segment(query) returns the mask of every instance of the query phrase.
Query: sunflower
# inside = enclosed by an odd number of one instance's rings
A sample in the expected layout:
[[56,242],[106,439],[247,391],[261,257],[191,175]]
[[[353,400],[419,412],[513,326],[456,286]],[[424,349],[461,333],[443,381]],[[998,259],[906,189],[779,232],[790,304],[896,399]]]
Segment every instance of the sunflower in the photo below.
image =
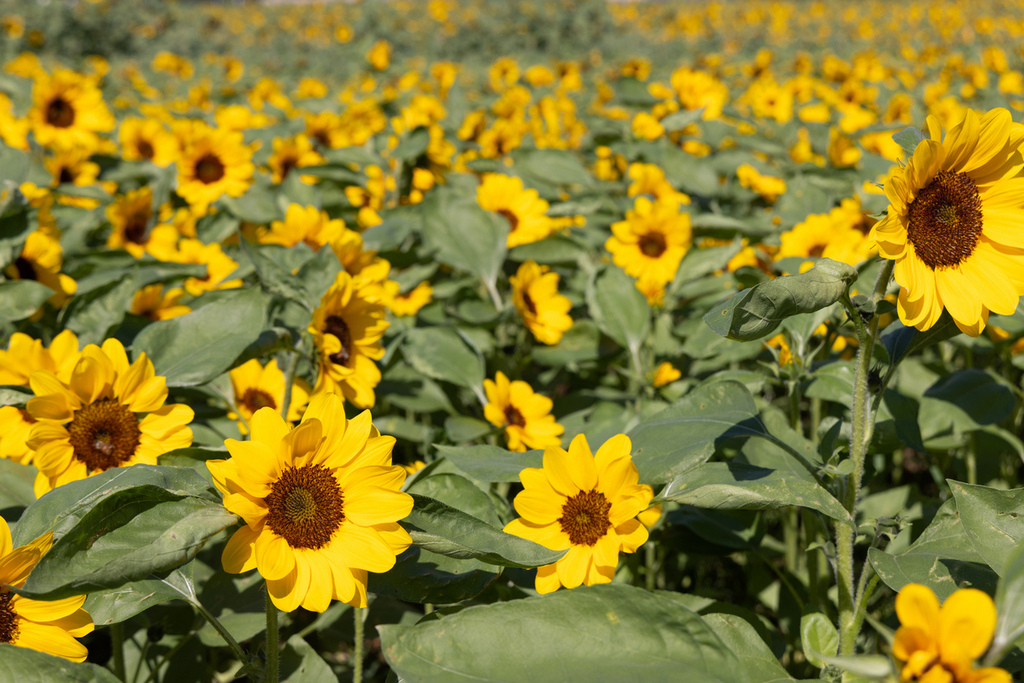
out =
[[956,590],[941,606],[932,589],[919,584],[908,584],[899,591],[894,605],[901,624],[893,640],[893,654],[902,666],[900,681],[941,681],[945,683],[1011,683],[1011,675],[1003,669],[994,667],[974,669],[974,661],[984,654],[993,638],[997,619],[996,609],[992,599],[982,591],[970,588]]
[[272,221],[269,230],[260,237],[259,241],[264,244],[275,244],[291,247],[303,241],[314,250],[318,250],[325,245],[341,238],[346,229],[344,221],[340,219],[331,219],[327,213],[312,206],[304,207],[293,203],[288,206],[284,221]]
[[[237,423],[243,435],[248,433],[246,424],[259,408],[266,407],[279,411],[284,402],[285,384],[284,374],[278,367],[276,360],[272,360],[264,366],[256,359],[252,359],[231,370],[229,374],[234,392],[234,402],[239,415],[244,418]],[[301,417],[309,399],[310,387],[303,379],[297,377],[293,382],[288,414],[288,422],[297,422]],[[238,415],[228,415],[235,419]]]
[[359,408],[371,407],[375,401],[374,389],[381,379],[381,373],[375,362],[383,357],[384,351],[380,341],[389,324],[384,318],[383,291],[380,284],[358,279],[343,271],[337,275],[336,280],[323,296],[308,330],[313,336],[320,359],[320,371],[314,394],[338,392]]
[[78,338],[71,330],[64,330],[54,337],[49,347],[44,347],[41,341],[20,332],[12,333],[7,351],[0,349],[0,385],[29,386],[30,374],[36,370],[46,370],[57,374],[64,382],[70,379],[71,372],[80,355]]
[[675,367],[669,362],[661,362],[652,375],[652,382],[654,387],[659,388],[667,385],[677,380],[681,377],[681,371]]
[[391,280],[383,282],[384,292],[384,304],[391,313],[399,317],[415,315],[419,310],[432,301],[433,289],[429,282],[421,282],[407,292],[402,292],[399,283]]
[[205,244],[197,239],[183,238],[175,245],[173,240],[150,240],[147,246],[149,253],[161,261],[180,263],[204,264],[207,268],[207,275],[203,277],[188,277],[184,283],[184,289],[192,296],[198,296],[207,291],[238,288],[243,284],[241,279],[225,279],[237,270],[238,263],[225,254],[219,243]]
[[510,223],[510,231],[506,242],[509,248],[538,241],[550,235],[555,230],[555,222],[545,214],[549,207],[548,202],[540,198],[538,192],[533,189],[525,189],[520,178],[499,174],[486,174],[477,190],[477,200],[483,209],[501,214]]
[[62,306],[69,296],[77,290],[77,284],[73,278],[60,272],[63,264],[63,252],[56,229],[40,228],[29,234],[18,257],[4,269],[4,274],[8,279],[25,280],[35,280],[55,292],[48,300],[51,305],[58,308]]
[[44,165],[52,176],[51,186],[55,187],[62,184],[71,184],[82,187],[94,185],[101,170],[98,164],[90,160],[93,148],[83,147],[64,148],[60,147],[55,150],[53,155],[44,159]]
[[151,361],[143,353],[130,366],[123,345],[115,339],[107,339],[101,347],[87,345],[75,365],[70,381],[65,382],[52,372],[41,370],[31,373],[30,385],[35,395],[27,404],[28,412],[37,422],[30,433],[27,445],[35,451],[34,464],[40,469],[34,486],[37,497],[60,485],[117,467],[140,463],[155,465],[159,455],[192,444],[192,432],[188,425],[195,415],[190,407],[180,404],[165,404],[167,393],[165,378],[156,375]]
[[36,78],[33,88],[33,105],[28,114],[36,140],[42,145],[65,148],[94,148],[99,142],[98,133],[112,130],[116,122],[104,103],[102,94],[93,80],[69,70],[59,69],[50,76],[43,73]]
[[497,427],[504,427],[509,450],[522,452],[530,449],[560,446],[564,427],[556,422],[551,410],[553,405],[551,399],[535,393],[527,382],[519,380],[510,381],[503,372],[498,371],[494,381],[484,379],[484,388],[488,402],[484,407],[485,418]]
[[565,332],[572,327],[573,321],[568,314],[572,307],[570,300],[557,292],[559,275],[533,261],[525,261],[518,269],[516,274],[510,278],[515,308],[534,337],[542,343],[549,345],[557,344]]
[[123,249],[136,258],[141,258],[145,253],[147,234],[152,214],[152,190],[146,185],[117,198],[106,207],[106,215],[113,228],[107,242],[107,247],[113,249]]
[[359,607],[366,606],[367,572],[384,573],[395,565],[395,557],[412,543],[409,534],[397,523],[412,510],[413,498],[399,490],[406,477],[403,467],[391,465],[391,452],[396,439],[381,435],[372,424],[369,410],[347,421],[342,400],[335,393],[314,397],[299,426],[292,429],[273,408],[260,408],[253,417],[251,441],[226,440],[231,459],[207,461],[217,488],[224,493],[224,506],[246,522],[229,540],[221,556],[225,571],[238,574],[255,568],[266,579],[268,592],[275,607],[289,612],[299,607],[322,613],[334,599]]
[[980,116],[972,110],[940,140],[941,128],[935,117],[927,119],[931,137],[921,142],[904,168],[898,169],[884,184],[890,204],[887,216],[874,225],[870,236],[877,244],[881,256],[895,261],[895,279],[901,286],[898,302],[898,315],[905,324],[925,331],[935,325],[945,308],[963,333],[976,337],[986,325],[989,313],[1012,314],[1024,289],[1024,238],[1018,227],[1024,219],[1024,161],[1018,149],[1024,140],[1024,126],[1013,124],[1008,110],[998,108]]
[[225,194],[232,197],[239,197],[248,189],[254,170],[252,159],[253,147],[243,144],[243,133],[211,128],[205,124],[194,122],[179,129],[182,150],[178,163],[178,195],[194,206],[207,206]]
[[182,288],[171,288],[164,292],[163,285],[157,283],[144,286],[134,294],[130,310],[132,314],[142,316],[155,321],[165,320],[185,315],[191,312],[191,307],[177,303],[186,294]]
[[169,132],[159,120],[149,119],[127,118],[120,124],[119,137],[123,158],[130,161],[147,160],[161,167],[165,167],[176,161],[179,153],[178,142],[174,135]]
[[[291,138],[285,139],[277,138],[273,140],[273,151],[268,161],[269,166],[272,172],[272,179],[274,183],[282,183],[293,169],[324,164],[326,160],[315,149],[309,137],[302,133]],[[303,183],[310,184],[318,182],[319,178],[309,175],[300,176]]]
[[82,607],[86,599],[85,594],[54,601],[35,601],[16,594],[10,590],[23,587],[31,571],[52,545],[52,531],[27,544],[14,549],[9,524],[0,517],[0,642],[35,650],[77,662],[83,662],[88,654],[87,648],[75,640],[93,631],[94,625],[91,617]]
[[539,593],[550,593],[562,586],[569,588],[610,582],[614,575],[620,551],[632,553],[648,539],[647,528],[636,518],[649,507],[654,494],[650,486],[638,484],[638,472],[631,459],[631,443],[628,437],[620,434],[609,439],[593,454],[583,434],[573,439],[567,452],[556,446],[545,450],[542,469],[526,468],[519,474],[524,490],[514,499],[514,506],[521,517],[506,525],[504,532],[531,540],[553,550],[568,550],[556,563],[538,568],[535,586]]
[[[781,244],[775,258],[780,259],[787,257],[820,257],[827,258],[855,266],[874,254],[874,246],[862,229],[864,215],[860,213],[858,200],[844,200],[843,205],[834,209],[827,214],[812,214],[789,231],[780,234]],[[854,212],[849,211],[851,207],[856,207]]]
[[689,215],[679,211],[679,203],[673,200],[653,202],[646,197],[640,196],[635,200],[634,209],[627,211],[626,220],[615,223],[611,226],[613,234],[605,243],[605,247],[612,255],[614,263],[623,269],[626,273],[643,281],[663,286],[674,279],[680,263],[690,245],[692,235]]

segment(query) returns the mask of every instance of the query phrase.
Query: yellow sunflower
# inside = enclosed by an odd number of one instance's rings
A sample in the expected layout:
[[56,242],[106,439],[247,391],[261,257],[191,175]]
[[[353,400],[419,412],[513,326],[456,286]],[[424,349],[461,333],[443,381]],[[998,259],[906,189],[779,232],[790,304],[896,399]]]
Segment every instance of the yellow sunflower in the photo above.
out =
[[276,244],[291,247],[303,241],[314,250],[318,250],[325,245],[341,238],[346,229],[344,221],[340,219],[331,219],[327,213],[312,206],[304,207],[293,203],[288,206],[284,221],[272,221],[269,230],[259,237],[259,241],[264,244]]
[[400,317],[414,315],[422,308],[432,301],[433,289],[429,282],[421,282],[408,291],[402,293],[399,283],[388,279],[383,285],[384,289],[384,304],[393,314]]
[[149,223],[152,216],[152,190],[146,185],[117,198],[106,207],[106,215],[113,228],[107,242],[107,247],[113,249],[123,249],[136,258],[141,258],[145,253]]
[[1019,228],[1024,218],[1024,161],[1018,148],[1024,140],[1024,126],[1012,122],[1009,111],[999,108],[980,116],[972,110],[940,140],[942,128],[935,117],[927,119],[931,137],[921,142],[904,168],[898,170],[885,182],[885,192],[890,204],[888,214],[870,231],[882,257],[895,261],[895,279],[901,286],[898,302],[899,318],[907,325],[926,331],[936,323],[945,307],[962,332],[976,337],[986,325],[989,313],[1012,314],[1024,289],[1024,235]]
[[230,439],[225,442],[232,458],[207,462],[218,489],[224,493],[224,506],[246,522],[229,540],[221,556],[225,571],[238,574],[255,568],[266,579],[268,593],[277,608],[291,612],[299,606],[322,613],[334,599],[359,607],[366,606],[367,572],[384,573],[395,565],[395,557],[412,543],[409,534],[397,523],[412,510],[413,498],[399,490],[406,477],[403,467],[391,465],[391,453],[395,438],[381,435],[372,424],[369,410],[347,421],[342,400],[333,393],[313,398],[300,425],[293,429],[272,408],[262,408],[252,417],[252,440],[242,442]]
[[44,347],[41,341],[20,332],[12,333],[7,351],[0,349],[0,385],[28,386],[31,373],[36,370],[46,370],[54,373],[64,381],[68,381],[75,364],[80,356],[78,338],[71,330],[64,330],[54,337],[49,347]]
[[982,591],[970,588],[956,590],[941,606],[932,589],[919,584],[908,584],[899,591],[894,605],[901,624],[895,635],[892,646],[894,656],[902,665],[900,681],[911,681],[953,683],[1010,683],[1012,679],[1007,671],[997,667],[974,668],[974,661],[985,653],[993,638],[997,620],[996,609],[992,599]]
[[[282,183],[289,173],[296,168],[321,165],[326,161],[323,156],[316,151],[309,137],[304,134],[300,134],[288,139],[274,138],[273,143],[273,151],[268,162],[272,174],[273,183]],[[318,177],[302,174],[301,179],[304,183],[311,184],[318,182]]]
[[41,74],[36,78],[33,88],[33,105],[28,114],[36,140],[42,145],[65,148],[94,148],[99,140],[98,133],[113,130],[115,121],[103,100],[102,94],[93,80],[69,70],[58,69],[51,75]]
[[9,589],[23,587],[31,571],[52,545],[52,531],[27,544],[14,549],[9,524],[0,517],[0,642],[35,650],[77,662],[83,662],[88,654],[88,649],[76,640],[93,631],[94,625],[91,617],[82,607],[86,598],[85,594],[54,601],[40,601],[28,599],[14,593]]
[[173,240],[150,240],[146,247],[149,253],[159,260],[178,263],[204,264],[207,268],[207,275],[203,277],[188,277],[184,283],[184,289],[192,296],[198,296],[207,291],[238,288],[243,284],[241,279],[225,279],[237,270],[238,263],[225,254],[219,243],[205,244],[197,239],[183,238],[175,245]]
[[34,464],[40,469],[34,486],[37,497],[60,485],[117,467],[140,463],[155,465],[160,454],[192,444],[192,432],[188,425],[194,417],[193,409],[183,404],[165,404],[168,395],[165,378],[156,375],[151,361],[143,353],[130,366],[122,343],[108,338],[101,347],[88,344],[75,365],[70,381],[65,382],[52,372],[40,370],[31,373],[30,385],[35,395],[27,404],[28,413],[37,421],[30,434],[27,445],[35,451]]
[[[229,374],[234,392],[234,402],[238,412],[244,420],[239,420],[238,425],[243,436],[248,433],[245,425],[260,408],[267,407],[279,411],[284,402],[285,384],[285,376],[273,359],[263,367],[257,359],[252,359],[232,370]],[[296,422],[301,418],[309,399],[310,387],[303,379],[297,377],[293,382],[288,414],[288,422]],[[232,419],[239,416],[231,414]]]
[[674,279],[680,263],[690,246],[692,235],[690,220],[688,214],[680,212],[678,203],[674,201],[653,201],[641,196],[636,199],[633,210],[627,211],[626,220],[615,223],[611,226],[613,234],[605,243],[605,247],[612,255],[614,263],[631,276],[663,286]]
[[377,256],[377,251],[365,251],[362,237],[358,232],[346,228],[330,242],[331,247],[345,271],[361,282],[383,283],[389,275],[391,265],[387,260]]
[[48,300],[50,304],[58,308],[62,306],[69,296],[77,290],[77,284],[73,278],[60,272],[63,264],[63,252],[56,229],[49,229],[42,227],[29,234],[20,254],[13,263],[5,267],[4,274],[9,279],[37,281],[55,292]]
[[53,155],[44,159],[44,164],[52,177],[51,185],[55,187],[62,184],[72,184],[82,187],[93,185],[96,181],[100,171],[99,165],[91,160],[92,148],[86,147],[72,147],[66,148],[60,147],[55,150]]
[[384,318],[383,291],[379,284],[355,279],[346,272],[341,272],[321,299],[308,330],[313,336],[320,359],[320,371],[314,393],[319,394],[336,392],[359,408],[372,407],[375,402],[374,388],[381,381],[381,373],[375,362],[383,357],[384,349],[380,341],[389,324]]
[[653,374],[652,379],[653,386],[657,388],[667,385],[681,378],[681,371],[670,363],[666,361],[661,363],[656,369]]
[[201,123],[195,123],[179,128],[182,149],[178,164],[178,180],[177,193],[190,204],[196,206],[207,206],[225,194],[234,198],[240,196],[248,189],[254,170],[252,159],[253,148],[243,143],[242,132],[215,129]]
[[593,454],[584,435],[575,436],[567,452],[555,446],[545,450],[542,469],[526,468],[519,474],[524,489],[514,500],[515,509],[522,516],[506,525],[504,532],[531,540],[552,550],[567,550],[567,554],[555,563],[538,568],[535,586],[540,594],[550,593],[562,586],[569,588],[610,582],[615,574],[619,552],[632,553],[649,538],[647,530],[637,517],[649,507],[654,494],[650,486],[638,484],[638,472],[631,459],[631,443],[628,437],[620,434],[609,439]]
[[164,292],[163,285],[159,283],[145,286],[135,293],[131,304],[130,313],[145,317],[155,321],[165,320],[191,313],[191,307],[177,303],[186,294],[182,288],[171,288]]
[[511,228],[506,242],[509,248],[538,241],[547,237],[553,232],[556,226],[553,220],[545,214],[549,207],[548,202],[540,198],[538,192],[533,189],[525,189],[520,178],[499,174],[486,174],[477,190],[478,203],[486,210],[500,213],[509,223]]
[[144,119],[128,118],[122,121],[119,131],[119,137],[122,155],[125,160],[148,160],[161,167],[165,167],[176,161],[179,153],[178,142],[174,135],[169,132],[160,121],[152,118]]
[[513,289],[513,302],[517,311],[532,334],[540,342],[549,345],[557,344],[565,332],[572,327],[573,321],[568,314],[572,306],[568,298],[558,293],[559,275],[533,261],[525,261],[518,269],[516,275],[509,278]]
[[484,407],[485,418],[497,427],[504,427],[509,450],[522,452],[528,449],[559,447],[564,427],[556,422],[551,412],[553,403],[550,399],[534,392],[528,383],[520,380],[512,381],[502,372],[498,371],[494,380],[484,379],[484,388],[488,402]]

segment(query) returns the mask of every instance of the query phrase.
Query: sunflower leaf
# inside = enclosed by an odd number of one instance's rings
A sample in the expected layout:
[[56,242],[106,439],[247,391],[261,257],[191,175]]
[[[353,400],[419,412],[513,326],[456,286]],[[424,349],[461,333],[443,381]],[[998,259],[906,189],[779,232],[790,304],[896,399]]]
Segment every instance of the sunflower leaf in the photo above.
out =
[[260,247],[242,238],[241,242],[242,250],[251,261],[258,277],[262,288],[270,294],[278,296],[298,304],[311,313],[314,307],[314,299],[301,280],[280,266],[261,252]]
[[622,346],[635,353],[650,331],[650,307],[644,296],[636,287],[635,280],[618,267],[610,266],[587,287],[586,297],[590,313],[594,321],[602,331]]
[[30,316],[52,295],[53,291],[40,283],[33,280],[13,280],[11,281],[0,282],[0,324],[22,320]]
[[914,127],[907,127],[893,134],[892,138],[902,149],[908,158],[912,157],[917,147],[925,138],[925,136],[922,131]]
[[405,359],[415,370],[433,379],[449,382],[478,392],[482,391],[484,376],[484,365],[482,359],[472,350],[452,328],[436,327],[409,329],[402,346],[402,352]]
[[0,642],[0,680],[28,683],[47,681],[60,681],[64,683],[119,683],[117,677],[105,668],[91,663],[77,663],[36,650]]
[[998,490],[988,487],[947,480],[956,505],[957,513],[963,525],[964,531],[978,553],[996,573],[1002,575],[1013,552],[1024,538],[1024,520],[1020,513],[1024,500],[1024,489]]

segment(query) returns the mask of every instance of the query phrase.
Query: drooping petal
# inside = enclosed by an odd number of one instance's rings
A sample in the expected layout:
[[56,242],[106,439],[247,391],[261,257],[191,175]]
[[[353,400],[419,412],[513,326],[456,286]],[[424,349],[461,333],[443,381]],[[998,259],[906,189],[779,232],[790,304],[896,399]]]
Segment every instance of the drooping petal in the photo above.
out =
[[984,654],[992,640],[995,630],[997,615],[993,599],[980,590],[967,588],[958,590],[943,603],[938,616],[938,636],[940,653],[943,661],[951,664],[958,663],[970,663]]

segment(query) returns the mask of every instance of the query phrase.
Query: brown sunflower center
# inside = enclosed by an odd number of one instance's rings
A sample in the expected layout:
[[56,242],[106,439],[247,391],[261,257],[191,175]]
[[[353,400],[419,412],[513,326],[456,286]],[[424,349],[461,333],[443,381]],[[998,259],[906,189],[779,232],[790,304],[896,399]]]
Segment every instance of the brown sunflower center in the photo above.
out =
[[525,419],[519,409],[510,404],[504,408],[504,415],[509,426],[524,427],[526,423]]
[[205,184],[212,184],[222,179],[225,174],[225,167],[223,163],[216,155],[207,153],[196,162],[195,169],[195,175],[198,180]]
[[517,229],[519,223],[519,219],[516,214],[511,211],[507,209],[499,209],[498,213],[504,217],[509,223],[513,232]]
[[149,212],[148,208],[133,211],[127,218],[124,230],[124,239],[129,242],[140,245],[145,243],[145,236],[149,218]]
[[154,159],[155,151],[151,143],[146,140],[141,140],[137,142],[136,148],[138,155],[145,159]]
[[17,272],[17,278],[23,280],[37,280],[38,278],[35,270],[29,260],[23,257],[19,257],[14,261],[13,265]]
[[10,604],[14,594],[9,592],[5,592],[0,595],[0,643],[13,643],[19,634],[18,621],[17,615]]
[[263,499],[268,508],[267,524],[272,531],[286,540],[292,548],[303,548],[318,549],[324,547],[344,520],[344,496],[335,478],[327,468],[321,465],[307,465],[299,468],[292,467],[285,469],[279,479],[272,485],[270,495]]
[[288,176],[288,175],[297,165],[298,159],[294,157],[285,157],[280,162],[280,171],[282,179]]
[[664,235],[657,233],[648,233],[639,240],[639,247],[642,253],[647,256],[653,258],[658,258],[666,251],[667,247],[666,241]]
[[66,184],[73,183],[75,179],[75,176],[71,168],[67,166],[62,166],[57,176],[59,184]]
[[611,503],[607,499],[604,494],[596,490],[581,492],[567,499],[562,509],[562,515],[558,521],[563,532],[568,534],[573,545],[584,545],[593,546],[605,535],[611,526],[610,517]]
[[536,305],[529,293],[524,291],[522,295],[524,303],[530,314],[535,315],[537,314],[537,310]]
[[55,97],[47,106],[45,118],[48,124],[56,127],[65,128],[69,127],[74,123],[75,117],[75,111],[69,102],[62,97]]
[[347,365],[352,355],[353,347],[353,342],[351,333],[345,321],[339,316],[331,316],[327,317],[324,332],[334,335],[339,341],[341,345],[341,349],[329,356],[330,361],[338,365]]
[[972,253],[981,235],[983,222],[982,206],[977,187],[974,182],[967,174],[940,170],[928,186],[922,189],[908,207],[908,239],[913,245],[917,256],[932,269],[957,265],[967,259]]
[[241,403],[253,413],[264,407],[269,407],[273,409],[277,409],[277,405],[273,397],[266,391],[256,388],[251,387],[246,389],[241,398]]
[[77,410],[68,428],[69,440],[76,458],[84,463],[89,471],[102,471],[122,465],[133,457],[140,442],[141,435],[138,418],[129,408],[112,399],[102,399]]

